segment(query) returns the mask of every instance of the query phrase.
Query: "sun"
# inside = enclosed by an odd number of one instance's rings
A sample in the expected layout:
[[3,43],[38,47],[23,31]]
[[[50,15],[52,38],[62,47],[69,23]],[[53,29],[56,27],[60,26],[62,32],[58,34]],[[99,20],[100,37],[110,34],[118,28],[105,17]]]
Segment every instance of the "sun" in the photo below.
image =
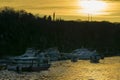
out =
[[79,5],[81,6],[83,14],[84,13],[85,14],[98,15],[103,14],[104,10],[106,9],[107,5],[104,1],[99,1],[101,0],[97,1],[99,0],[84,0],[80,1],[80,4]]

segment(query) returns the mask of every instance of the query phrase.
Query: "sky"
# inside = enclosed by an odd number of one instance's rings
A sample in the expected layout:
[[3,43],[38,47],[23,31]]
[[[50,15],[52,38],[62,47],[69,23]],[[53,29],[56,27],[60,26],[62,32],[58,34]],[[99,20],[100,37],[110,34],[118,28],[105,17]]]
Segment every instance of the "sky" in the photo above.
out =
[[[34,14],[39,14],[41,16],[48,15],[52,15],[55,11],[56,15],[56,19],[61,19],[59,18],[66,20],[88,20],[88,16],[93,18],[91,19],[94,21],[105,21],[116,22],[120,22],[120,0],[91,0],[93,2],[89,3],[87,2],[90,1],[90,0],[0,0],[0,8],[7,6],[11,7],[18,10],[22,10],[21,9]],[[96,1],[98,2],[95,2]],[[102,4],[99,4],[100,3]],[[93,8],[90,8],[91,7]],[[92,10],[89,10],[90,9]]]

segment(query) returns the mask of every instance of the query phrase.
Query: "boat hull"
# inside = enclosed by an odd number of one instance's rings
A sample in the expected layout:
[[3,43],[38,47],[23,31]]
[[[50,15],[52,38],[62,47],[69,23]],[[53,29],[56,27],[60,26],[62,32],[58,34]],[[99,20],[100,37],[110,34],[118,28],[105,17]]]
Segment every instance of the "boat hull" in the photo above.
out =
[[33,71],[38,72],[36,71],[40,72],[38,71],[48,70],[50,68],[50,64],[46,64],[48,65],[44,65],[35,67],[22,67],[22,70],[20,71],[29,71],[27,72]]

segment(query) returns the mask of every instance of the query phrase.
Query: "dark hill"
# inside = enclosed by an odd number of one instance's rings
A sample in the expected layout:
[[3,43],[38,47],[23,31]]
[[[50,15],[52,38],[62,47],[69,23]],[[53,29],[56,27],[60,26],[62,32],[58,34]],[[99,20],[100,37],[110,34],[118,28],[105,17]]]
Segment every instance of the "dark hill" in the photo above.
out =
[[11,8],[6,7],[0,10],[0,52],[1,56],[6,55],[16,55],[20,54],[24,52],[26,48],[31,47],[37,48],[38,49],[43,50],[47,48],[53,47],[57,47],[60,51],[65,52],[70,52],[75,49],[77,48],[81,48],[83,46],[86,48],[93,49],[91,50],[96,49],[99,53],[104,54],[107,56],[116,55],[119,53],[120,53],[120,24],[118,23],[112,23],[104,21],[102,22],[93,22],[83,21],[79,22],[75,21],[68,21],[60,20],[52,21],[52,20],[51,16],[47,17],[48,16],[41,17],[34,15],[23,10],[17,11]]

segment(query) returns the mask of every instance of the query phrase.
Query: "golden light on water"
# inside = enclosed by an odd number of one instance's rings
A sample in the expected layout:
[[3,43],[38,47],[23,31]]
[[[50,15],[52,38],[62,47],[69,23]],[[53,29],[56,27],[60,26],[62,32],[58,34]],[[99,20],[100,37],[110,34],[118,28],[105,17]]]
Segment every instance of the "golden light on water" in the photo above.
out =
[[81,0],[79,4],[82,9],[82,11],[80,11],[84,14],[88,14],[97,15],[105,14],[104,11],[105,10],[107,9],[107,3],[103,2],[105,1],[92,0],[82,0],[82,2]]

